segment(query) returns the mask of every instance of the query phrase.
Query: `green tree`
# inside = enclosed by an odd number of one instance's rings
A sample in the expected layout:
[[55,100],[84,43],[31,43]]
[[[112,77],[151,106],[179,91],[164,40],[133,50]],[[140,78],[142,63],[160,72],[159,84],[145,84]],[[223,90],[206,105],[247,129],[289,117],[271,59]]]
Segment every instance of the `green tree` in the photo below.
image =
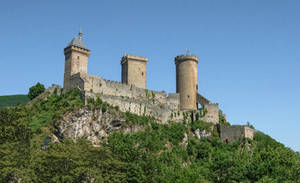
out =
[[31,87],[30,87],[29,91],[28,96],[30,99],[31,100],[33,99],[45,91],[45,89],[44,85],[38,82],[37,84]]

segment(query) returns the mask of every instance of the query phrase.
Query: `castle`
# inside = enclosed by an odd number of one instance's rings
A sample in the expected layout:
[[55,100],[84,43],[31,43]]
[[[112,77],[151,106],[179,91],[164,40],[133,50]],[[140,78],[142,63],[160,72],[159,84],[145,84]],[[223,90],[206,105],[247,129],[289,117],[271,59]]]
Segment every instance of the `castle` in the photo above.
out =
[[[146,86],[147,80],[147,66],[148,58],[126,54],[121,59],[122,72],[121,75],[121,82],[112,81],[106,80],[101,77],[88,74],[88,59],[91,51],[86,47],[82,40],[82,33],[79,31],[79,36],[74,38],[64,50],[65,60],[64,83],[64,89],[68,90],[73,88],[77,88],[83,91],[85,100],[88,98],[95,98],[99,95],[102,100],[119,107],[120,110],[124,112],[128,111],[140,115],[147,115],[152,116],[163,122],[170,120],[177,121],[199,119],[216,124],[219,122],[219,108],[217,103],[212,103],[207,99],[198,93],[198,81],[197,77],[198,73],[198,57],[193,55],[180,55],[175,57],[176,73],[176,93],[171,93],[167,94],[163,92],[148,90]],[[200,103],[201,108],[198,107]]]

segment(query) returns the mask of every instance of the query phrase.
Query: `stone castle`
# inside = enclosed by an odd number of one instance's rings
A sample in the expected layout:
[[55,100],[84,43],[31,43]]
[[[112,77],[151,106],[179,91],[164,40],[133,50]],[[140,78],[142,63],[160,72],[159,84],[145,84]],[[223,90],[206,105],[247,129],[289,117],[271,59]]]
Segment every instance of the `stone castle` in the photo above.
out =
[[[106,80],[101,77],[88,74],[88,59],[91,51],[86,47],[82,40],[82,33],[80,32],[78,37],[73,38],[69,45],[64,50],[65,59],[64,86],[65,90],[77,88],[83,91],[85,100],[88,98],[95,98],[99,95],[102,100],[107,102],[112,105],[119,106],[119,109],[124,112],[128,111],[135,114],[152,116],[163,122],[170,120],[174,121],[191,120],[199,119],[216,124],[219,122],[219,108],[217,103],[212,103],[207,99],[198,93],[198,68],[198,57],[193,55],[180,55],[175,57],[176,73],[176,93],[166,93],[162,91],[158,91],[148,90],[146,86],[147,80],[147,66],[148,58],[144,57],[130,55],[126,54],[121,59],[122,72],[121,75],[121,82],[112,81]],[[201,106],[199,109],[199,103]]]

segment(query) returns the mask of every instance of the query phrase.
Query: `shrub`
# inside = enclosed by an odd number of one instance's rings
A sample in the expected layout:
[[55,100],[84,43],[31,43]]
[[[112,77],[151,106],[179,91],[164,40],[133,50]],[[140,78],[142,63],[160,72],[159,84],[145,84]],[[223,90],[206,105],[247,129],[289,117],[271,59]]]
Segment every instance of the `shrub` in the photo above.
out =
[[45,91],[45,89],[44,85],[38,82],[37,84],[31,87],[30,87],[29,91],[28,96],[30,99],[31,100],[33,99]]

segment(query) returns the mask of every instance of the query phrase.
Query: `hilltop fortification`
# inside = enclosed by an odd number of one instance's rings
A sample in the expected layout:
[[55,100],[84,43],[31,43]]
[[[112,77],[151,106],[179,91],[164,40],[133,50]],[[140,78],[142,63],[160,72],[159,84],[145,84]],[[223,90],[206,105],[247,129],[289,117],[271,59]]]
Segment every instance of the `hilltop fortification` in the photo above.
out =
[[[64,90],[68,90],[74,88],[80,89],[84,94],[83,99],[100,97],[104,101],[116,106],[119,106],[120,110],[124,112],[128,111],[140,115],[147,115],[152,116],[158,119],[162,122],[166,122],[169,120],[177,121],[201,119],[216,124],[219,122],[219,109],[218,104],[211,103],[210,101],[198,93],[198,82],[197,78],[198,74],[198,57],[193,55],[180,55],[175,57],[176,73],[176,93],[166,93],[162,91],[155,91],[146,89],[147,77],[147,70],[146,66],[149,58],[125,54],[121,59],[122,72],[121,75],[121,82],[107,80],[99,76],[88,74],[88,59],[90,52],[82,41],[82,33],[80,32],[78,37],[75,37],[64,50],[65,58]],[[198,107],[200,103],[201,107]]]

